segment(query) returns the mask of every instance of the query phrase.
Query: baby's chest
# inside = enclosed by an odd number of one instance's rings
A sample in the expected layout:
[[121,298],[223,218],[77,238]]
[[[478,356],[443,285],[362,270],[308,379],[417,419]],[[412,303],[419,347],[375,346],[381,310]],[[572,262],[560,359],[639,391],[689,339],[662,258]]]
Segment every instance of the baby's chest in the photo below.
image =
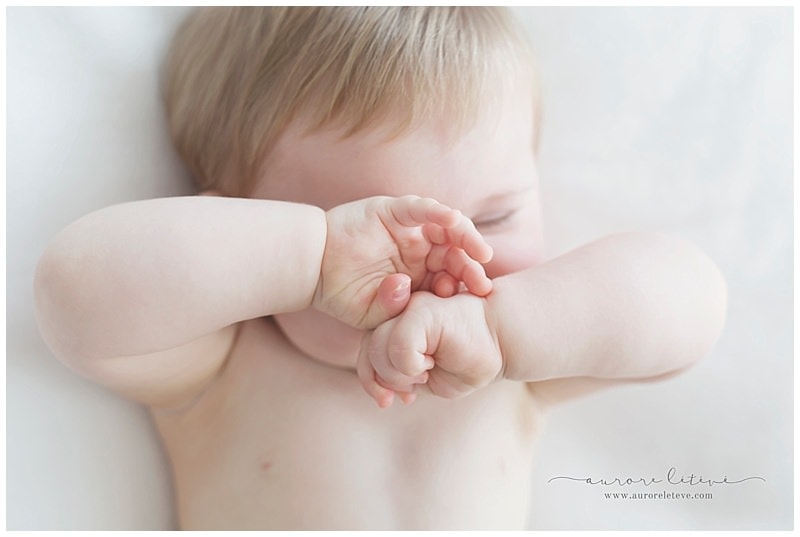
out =
[[[447,400],[423,394],[410,407],[397,403],[388,409],[380,409],[362,390],[354,372],[308,362],[279,358],[250,357],[230,366],[214,388],[207,393],[193,415],[182,421],[169,450],[179,472],[188,477],[177,485],[197,491],[223,489],[241,494],[236,505],[248,505],[272,519],[293,511],[290,505],[302,504],[322,520],[332,520],[351,509],[356,496],[363,510],[385,521],[402,516],[393,510],[410,502],[432,505],[450,499],[436,508],[442,518],[446,509],[455,509],[454,490],[458,490],[461,505],[484,505],[487,498],[504,498],[504,509],[510,509],[508,493],[523,497],[532,458],[532,442],[538,427],[537,415],[522,385],[500,382],[461,400]],[[275,506],[276,512],[268,515],[265,506]],[[463,515],[453,512],[454,519]]]
[[218,437],[235,440],[237,457],[247,451],[257,467],[275,472],[282,468],[300,474],[353,476],[368,470],[370,475],[386,474],[395,469],[402,469],[403,476],[422,475],[434,468],[458,470],[469,468],[472,473],[488,464],[498,468],[507,467],[530,458],[532,441],[538,429],[537,415],[524,386],[508,382],[498,383],[463,399],[449,400],[421,393],[414,404],[406,406],[397,401],[389,409],[380,409],[362,389],[354,372],[315,364],[305,364],[301,367],[289,367],[283,371],[254,369],[238,392],[228,398],[227,417],[220,421],[227,430]]
[[379,409],[372,400],[360,393],[357,383],[351,391],[339,386],[335,380],[329,386],[318,385],[313,393],[290,389],[251,395],[226,422],[237,424],[218,437],[232,441],[219,451],[215,464],[230,471],[236,485],[248,483],[272,504],[279,498],[294,498],[328,517],[351,509],[353,498],[369,513],[382,513],[380,520],[395,519],[402,515],[394,511],[399,506],[417,505],[436,506],[437,520],[453,520],[480,506],[484,510],[488,498],[503,502],[502,506],[481,513],[523,509],[514,503],[524,497],[533,457],[532,436],[522,423],[526,419],[516,397],[509,397],[501,386],[487,389],[487,393],[456,401],[422,397],[408,407],[396,404],[391,409]]

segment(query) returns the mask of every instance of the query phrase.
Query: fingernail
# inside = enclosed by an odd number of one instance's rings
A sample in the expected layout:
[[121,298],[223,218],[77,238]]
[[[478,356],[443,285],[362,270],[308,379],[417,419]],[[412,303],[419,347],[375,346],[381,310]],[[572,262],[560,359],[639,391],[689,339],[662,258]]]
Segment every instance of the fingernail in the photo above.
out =
[[401,299],[405,297],[410,287],[410,280],[406,279],[395,288],[392,294],[392,298],[396,300]]

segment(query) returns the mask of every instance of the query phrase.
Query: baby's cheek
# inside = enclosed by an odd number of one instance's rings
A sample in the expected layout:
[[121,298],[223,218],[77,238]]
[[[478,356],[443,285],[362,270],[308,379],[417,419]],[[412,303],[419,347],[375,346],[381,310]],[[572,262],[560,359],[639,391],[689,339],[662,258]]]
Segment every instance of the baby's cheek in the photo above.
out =
[[539,202],[535,200],[523,208],[515,218],[511,227],[496,233],[488,233],[483,236],[493,249],[494,254],[491,262],[485,266],[488,278],[493,278],[521,271],[542,263],[545,259],[545,244]]

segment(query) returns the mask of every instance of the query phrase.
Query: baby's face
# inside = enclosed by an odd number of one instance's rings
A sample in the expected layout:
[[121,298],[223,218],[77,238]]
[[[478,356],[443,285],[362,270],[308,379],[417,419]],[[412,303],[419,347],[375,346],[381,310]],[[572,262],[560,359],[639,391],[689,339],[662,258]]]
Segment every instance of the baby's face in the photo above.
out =
[[291,129],[283,137],[268,161],[253,197],[308,203],[326,210],[346,202],[378,195],[400,196],[410,194],[433,198],[468,215],[494,250],[494,259],[486,266],[487,274],[492,278],[532,266],[541,260],[543,250],[535,156],[533,151],[534,121],[532,100],[529,91],[521,91],[504,101],[494,115],[481,118],[463,137],[449,143],[442,125],[433,122],[397,139],[386,141],[385,133],[368,131],[342,140],[338,132],[327,131],[301,137],[297,129]]
[[[339,133],[327,131],[301,137],[299,129],[290,129],[282,138],[264,166],[264,172],[252,197],[306,203],[328,209],[347,202],[377,195],[399,196],[411,194],[435,199],[469,216],[494,250],[494,258],[485,268],[490,279],[527,268],[543,260],[543,246],[535,156],[533,150],[534,122],[531,92],[521,92],[505,100],[496,114],[482,118],[463,136],[450,144],[441,123],[433,122],[404,136],[387,142],[384,133],[369,131],[342,139]],[[363,333],[313,309],[277,315],[275,319],[286,337],[305,354],[323,362],[342,367],[354,367]]]

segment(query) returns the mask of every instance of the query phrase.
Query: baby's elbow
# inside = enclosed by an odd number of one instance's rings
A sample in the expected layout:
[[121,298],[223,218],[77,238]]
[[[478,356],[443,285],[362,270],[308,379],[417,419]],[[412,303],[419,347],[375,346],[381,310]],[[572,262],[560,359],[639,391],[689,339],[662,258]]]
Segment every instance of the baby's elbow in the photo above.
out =
[[77,350],[80,345],[79,332],[72,328],[74,316],[80,317],[80,307],[76,295],[81,291],[78,282],[80,272],[67,251],[57,243],[53,243],[45,251],[38,262],[34,275],[33,289],[35,314],[40,334],[47,345],[57,358],[69,365],[74,366],[74,357],[82,354]]
[[677,323],[686,336],[682,362],[682,369],[692,366],[708,356],[718,341],[723,331],[727,313],[728,293],[726,279],[716,263],[706,253],[690,242],[674,239],[677,243],[674,247],[681,252],[683,270],[677,270],[684,292],[676,294],[676,300],[680,301],[682,307],[678,307],[674,310],[680,313]]
[[33,283],[34,309],[36,318],[40,333],[46,344],[57,354],[57,336],[60,315],[59,310],[59,304],[64,302],[60,297],[64,288],[68,288],[63,268],[54,249],[51,244],[45,251],[39,260],[35,270]]
[[641,337],[632,339],[643,346],[635,346],[637,356],[651,356],[653,371],[660,374],[686,370],[708,356],[721,336],[725,322],[727,306],[727,286],[724,276],[715,262],[695,244],[680,238],[658,233],[633,233],[623,237],[636,253],[624,271],[622,279],[628,287],[641,291],[629,296],[632,306],[631,327],[637,327]]

